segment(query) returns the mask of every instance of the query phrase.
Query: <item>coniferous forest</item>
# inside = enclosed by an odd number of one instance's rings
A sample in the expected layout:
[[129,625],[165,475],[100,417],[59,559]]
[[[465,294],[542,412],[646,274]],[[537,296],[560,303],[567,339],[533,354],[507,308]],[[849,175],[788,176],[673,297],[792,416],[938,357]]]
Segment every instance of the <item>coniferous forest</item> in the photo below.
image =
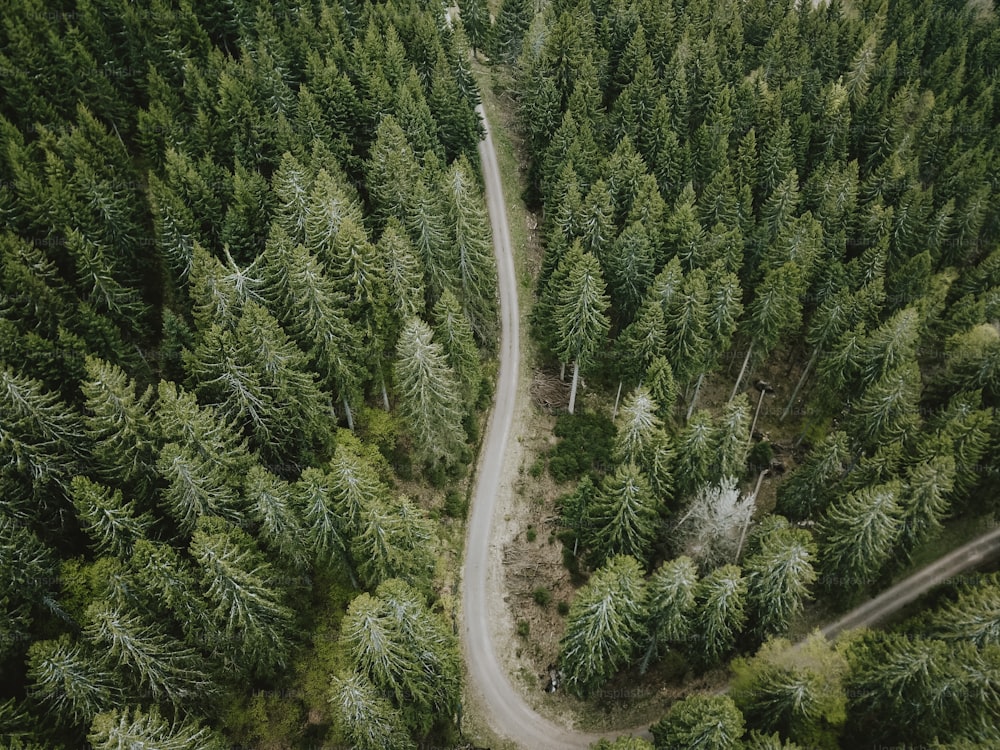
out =
[[[883,589],[952,528],[996,527],[1000,480],[1000,21],[990,0],[542,0],[463,0],[454,26],[430,0],[11,0],[0,21],[0,735],[9,748],[449,747],[459,743],[463,675],[445,536],[459,526],[498,337],[495,261],[479,172],[474,57],[492,66],[503,96],[515,103],[528,183],[523,200],[540,216],[543,247],[530,321],[541,364],[565,376],[569,398],[546,466],[562,487],[556,531],[579,587],[566,613],[558,660],[566,691],[592,701],[614,679],[648,680],[664,666],[695,678],[728,667],[728,692],[698,692],[675,702],[652,728],[652,748],[996,747],[1000,739],[1000,577],[974,572],[889,626],[831,642],[815,635],[790,649],[810,606],[837,613]],[[601,747],[648,748],[646,740],[628,739]]]
[[[1000,741],[1000,587],[995,576],[972,574],[923,618],[831,645],[817,637],[790,654],[779,644],[810,599],[842,609],[880,591],[939,535],[948,520],[982,517],[995,529],[1000,458],[1000,162],[1000,28],[993,3],[857,0],[829,2],[553,0],[535,17],[524,0],[504,0],[485,45],[510,66],[507,81],[531,164],[527,200],[542,216],[543,250],[532,329],[545,358],[569,381],[568,412],[556,426],[564,444],[597,425],[612,437],[603,455],[587,440],[549,454],[549,472],[559,481],[575,481],[558,506],[567,565],[587,579],[569,609],[559,657],[568,690],[591,697],[624,674],[642,675],[666,658],[699,675],[737,656],[729,695],[695,696],[675,704],[653,730],[655,748],[932,746],[991,747]],[[580,413],[580,380],[585,374],[598,392],[589,413]],[[758,502],[763,481],[777,486],[767,506]]]
[[[478,173],[479,122],[465,36],[446,27],[440,7],[424,2],[129,2],[125,0],[27,1],[7,4],[0,22],[0,622],[0,735],[21,748],[156,748],[288,747],[331,742],[358,748],[410,747],[427,738],[449,741],[461,693],[458,644],[441,600],[437,508],[407,497],[399,483],[443,487],[465,472],[478,436],[478,413],[490,398],[481,367],[497,338],[495,261]],[[444,511],[460,515],[461,496]]]

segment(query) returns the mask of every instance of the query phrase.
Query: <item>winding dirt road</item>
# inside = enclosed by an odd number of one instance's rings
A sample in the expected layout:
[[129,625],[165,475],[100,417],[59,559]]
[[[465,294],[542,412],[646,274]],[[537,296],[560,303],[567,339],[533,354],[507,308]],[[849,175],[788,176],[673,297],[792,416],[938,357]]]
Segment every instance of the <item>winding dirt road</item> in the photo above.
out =
[[[462,579],[462,641],[468,672],[467,699],[479,704],[475,713],[482,716],[496,734],[527,750],[582,750],[603,737],[612,738],[621,734],[649,735],[647,731],[629,728],[601,735],[580,732],[552,723],[533,710],[516,690],[499,661],[494,647],[493,630],[503,618],[502,567],[499,548],[492,542],[492,528],[517,399],[523,396],[519,391],[520,348],[518,290],[505,201],[491,131],[481,106],[479,112],[487,133],[479,148],[498,270],[501,328],[499,368],[494,404],[482,448],[468,523]],[[931,564],[824,628],[822,632],[831,639],[846,630],[875,624],[949,578],[1000,557],[1000,528],[996,528]]]

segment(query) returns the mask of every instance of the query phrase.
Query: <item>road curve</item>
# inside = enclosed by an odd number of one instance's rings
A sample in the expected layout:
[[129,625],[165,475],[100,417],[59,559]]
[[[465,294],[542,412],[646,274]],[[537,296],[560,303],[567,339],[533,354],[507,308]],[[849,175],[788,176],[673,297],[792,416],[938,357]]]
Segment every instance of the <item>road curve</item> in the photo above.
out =
[[[481,107],[478,111],[485,127],[485,139],[479,144],[479,149],[498,271],[501,328],[498,375],[493,408],[482,447],[468,522],[462,580],[463,647],[467,666],[470,697],[481,702],[481,713],[495,733],[528,750],[581,750],[606,735],[594,735],[572,731],[548,721],[533,710],[514,687],[497,657],[491,631],[495,618],[491,613],[491,602],[502,601],[499,555],[491,540],[492,523],[513,419],[519,394],[520,344],[518,290],[506,208],[490,126]],[[490,575],[492,562],[497,573]]]
[[[517,283],[506,208],[492,134],[482,106],[478,108],[486,132],[479,149],[498,271],[501,328],[498,375],[494,403],[482,447],[468,521],[462,579],[462,642],[468,673],[467,697],[479,703],[479,712],[496,734],[527,750],[582,750],[603,737],[612,738],[621,734],[650,734],[635,728],[600,734],[581,733],[552,723],[533,710],[514,687],[497,657],[492,637],[492,628],[501,613],[491,612],[491,603],[502,602],[500,551],[492,543],[492,526],[508,442],[519,393],[520,343]],[[951,577],[1000,557],[1000,526],[944,556],[822,629],[823,634],[831,640],[846,630],[873,625]]]

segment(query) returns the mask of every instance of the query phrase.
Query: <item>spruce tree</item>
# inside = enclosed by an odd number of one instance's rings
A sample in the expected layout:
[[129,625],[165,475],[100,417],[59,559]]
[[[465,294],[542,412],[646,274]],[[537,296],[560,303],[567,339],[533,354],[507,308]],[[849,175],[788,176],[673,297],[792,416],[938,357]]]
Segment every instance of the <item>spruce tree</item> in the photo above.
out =
[[435,462],[442,460],[449,463],[456,459],[465,445],[464,432],[461,426],[463,413],[458,385],[454,371],[448,364],[440,343],[434,341],[430,327],[420,319],[412,318],[406,324],[400,336],[396,351],[395,378],[400,414],[414,442],[414,455],[422,461]]
[[561,641],[559,662],[566,676],[567,687],[576,694],[585,695],[599,688],[632,658],[642,631],[642,614],[645,608],[645,587],[640,566],[633,557],[620,556],[612,558],[592,576],[589,582],[580,590],[571,606],[566,631]]

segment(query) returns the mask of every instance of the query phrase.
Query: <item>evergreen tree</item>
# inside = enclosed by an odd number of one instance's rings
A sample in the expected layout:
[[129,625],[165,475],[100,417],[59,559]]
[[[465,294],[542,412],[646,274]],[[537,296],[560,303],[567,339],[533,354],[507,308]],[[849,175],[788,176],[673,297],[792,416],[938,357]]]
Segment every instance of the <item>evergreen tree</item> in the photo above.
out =
[[641,561],[647,560],[656,535],[658,516],[656,504],[647,479],[635,464],[627,463],[619,466],[614,475],[607,476],[602,484],[601,490],[588,510],[591,532],[588,545],[598,564],[616,555],[627,555]]
[[432,340],[432,330],[421,320],[413,317],[405,325],[397,345],[395,374],[400,414],[413,440],[416,457],[423,461],[436,462],[440,460],[451,462],[459,455],[465,444],[461,421],[463,415],[459,391],[454,372],[448,364],[440,343]]
[[84,425],[88,439],[93,442],[92,454],[102,479],[131,488],[141,498],[149,491],[152,480],[153,450],[149,415],[152,405],[152,389],[148,388],[143,394],[137,394],[135,383],[119,367],[88,356],[85,366],[88,378],[80,384],[85,400]]
[[151,520],[147,515],[137,515],[133,503],[125,501],[120,490],[112,490],[81,476],[71,479],[70,494],[80,520],[90,536],[98,554],[107,554],[123,558],[128,556],[135,541],[144,537]]
[[890,483],[853,492],[829,507],[822,522],[820,533],[822,541],[820,562],[822,574],[820,581],[829,590],[835,590],[840,586],[852,591],[872,582],[892,555],[902,530],[902,513],[899,500],[901,488],[898,482]]
[[468,36],[474,56],[478,57],[478,52],[489,48],[491,25],[489,6],[485,0],[462,0],[459,6],[463,26]]
[[467,160],[463,157],[454,161],[441,180],[448,211],[448,222],[454,237],[453,253],[457,258],[457,288],[464,312],[478,340],[492,347],[497,335],[497,298],[496,263],[493,252],[489,220],[482,195]]
[[491,56],[500,63],[513,63],[521,53],[521,48],[524,35],[530,24],[534,14],[534,7],[531,0],[502,0],[496,16],[496,22],[493,29]]
[[380,696],[370,681],[362,676],[355,674],[345,678],[334,676],[331,681],[331,693],[329,699],[338,722],[356,750],[411,750],[416,746],[407,733],[398,711],[384,698]]
[[55,640],[37,641],[31,645],[28,655],[28,672],[34,694],[59,725],[70,722],[86,726],[102,710],[110,706],[113,700],[120,699],[110,674],[100,666],[96,659],[68,636],[64,634]]
[[700,581],[696,589],[696,630],[703,636],[703,642],[695,650],[699,658],[707,664],[715,663],[732,649],[736,637],[742,629],[746,621],[747,581],[738,567],[730,564],[715,569]]
[[968,641],[980,649],[1000,645],[1000,590],[997,586],[997,574],[990,574],[973,584],[962,587],[956,600],[945,604],[933,612],[929,617],[930,631],[934,636],[943,640],[959,642]]
[[950,507],[950,496],[954,487],[955,469],[955,461],[951,455],[931,457],[928,461],[918,463],[911,467],[907,474],[901,499],[903,510],[903,527],[901,535],[901,543],[908,552],[942,528],[942,520],[947,517]]
[[846,699],[843,683],[848,666],[842,650],[828,643],[822,635],[815,633],[797,648],[791,648],[789,643],[782,639],[768,641],[751,660],[742,658],[733,661],[734,676],[731,694],[749,724],[767,732],[775,731],[805,747],[837,747],[837,736],[844,721]]
[[267,458],[282,460],[297,448],[301,449],[326,441],[327,428],[319,419],[324,412],[324,400],[307,368],[304,355],[288,338],[275,320],[259,305],[252,303],[246,305],[234,330],[228,330],[217,324],[209,329],[195,351],[186,357],[186,365],[196,384],[196,392],[208,403],[218,406],[223,417],[234,422],[251,440],[254,447]]
[[848,437],[843,431],[834,431],[827,434],[818,446],[811,451],[799,467],[793,472],[791,477],[779,486],[776,510],[795,520],[807,519],[824,510],[832,496],[832,491],[846,472],[850,457],[848,446]]
[[668,750],[681,747],[696,750],[738,750],[742,745],[741,739],[744,732],[744,717],[729,696],[717,696],[693,695],[674,703],[663,718],[651,727],[655,749]]
[[294,486],[296,502],[306,526],[306,540],[317,561],[324,566],[331,566],[336,562],[343,562],[347,547],[347,541],[342,529],[343,519],[337,514],[333,493],[333,482],[329,476],[313,466],[304,470],[301,476]]
[[208,679],[198,668],[195,653],[166,633],[161,626],[126,608],[96,601],[87,608],[84,637],[102,656],[104,662],[128,687],[145,689],[157,701],[168,701],[177,706],[204,696],[209,687]]
[[153,747],[163,750],[184,750],[195,747],[211,750],[222,750],[226,743],[212,730],[193,720],[167,721],[153,708],[147,713],[137,708],[111,711],[97,715],[90,726],[88,741],[95,750],[117,750],[123,748]]
[[293,613],[283,605],[281,594],[276,591],[272,568],[262,560],[246,534],[221,520],[204,518],[200,520],[191,542],[190,551],[200,570],[203,596],[214,608],[211,615],[218,629],[227,665],[238,670],[265,670],[284,663],[287,657],[287,644]]
[[686,644],[693,636],[693,619],[698,572],[694,562],[686,556],[680,556],[661,565],[648,581],[648,629],[649,644],[641,663],[641,671],[645,671],[651,660],[659,655],[659,649],[674,644],[685,644],[679,649],[686,651]]
[[473,332],[466,317],[461,310],[457,300],[450,290],[445,290],[434,307],[435,333],[442,346],[449,365],[457,376],[461,385],[462,396],[467,411],[473,408],[479,396],[482,379],[482,372],[478,350],[473,339]]
[[341,627],[341,642],[348,660],[355,673],[367,679],[401,711],[408,727],[426,734],[438,717],[450,717],[458,705],[461,686],[458,649],[454,637],[439,619],[429,611],[415,590],[399,580],[387,580],[380,585],[374,595],[362,594],[351,602]]
[[294,486],[255,464],[246,476],[243,494],[247,505],[247,515],[259,528],[259,536],[268,547],[297,569],[304,568],[309,558],[306,552],[307,547],[302,540],[305,528],[295,503]]
[[49,481],[68,482],[68,476],[75,471],[83,430],[78,416],[59,400],[58,396],[44,389],[39,381],[24,377],[5,366],[0,369],[0,449],[7,458],[6,463],[30,482],[43,484]]
[[793,617],[800,613],[804,599],[808,597],[810,587],[817,577],[812,563],[816,555],[816,547],[809,533],[800,529],[792,529],[786,523],[773,527],[760,539],[758,552],[747,558],[744,568],[746,572],[749,608],[755,631],[761,638],[786,631]]
[[574,361],[573,379],[568,410],[573,413],[581,366],[586,367],[609,330],[610,324],[606,315],[609,303],[599,264],[593,255],[583,253],[578,244],[574,246],[559,266],[564,269],[565,281],[556,289],[551,292],[555,297],[554,317],[558,332],[558,354],[563,362]]
[[577,694],[584,695],[600,687],[631,659],[641,633],[643,611],[645,607],[645,587],[640,566],[633,557],[619,556],[608,560],[579,592],[571,606],[566,631],[561,641],[559,662],[565,674],[568,687]]

